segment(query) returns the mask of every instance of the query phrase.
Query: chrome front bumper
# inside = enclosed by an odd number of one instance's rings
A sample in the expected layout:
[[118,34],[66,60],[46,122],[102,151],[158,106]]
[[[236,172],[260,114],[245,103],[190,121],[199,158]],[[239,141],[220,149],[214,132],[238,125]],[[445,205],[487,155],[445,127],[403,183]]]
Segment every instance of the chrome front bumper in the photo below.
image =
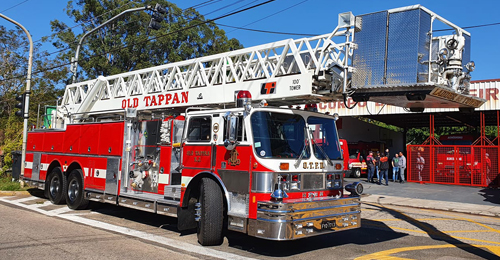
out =
[[311,199],[301,199],[285,202],[258,202],[257,219],[249,219],[248,228],[248,235],[271,240],[291,240],[360,227],[360,207],[360,197],[355,197],[345,196],[339,199],[328,197],[322,197]]

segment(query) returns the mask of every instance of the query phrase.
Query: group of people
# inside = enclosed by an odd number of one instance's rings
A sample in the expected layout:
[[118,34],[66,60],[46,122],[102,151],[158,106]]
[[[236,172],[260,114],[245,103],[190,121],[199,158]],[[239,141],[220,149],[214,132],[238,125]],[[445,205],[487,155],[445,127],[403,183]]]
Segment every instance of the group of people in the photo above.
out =
[[399,175],[399,182],[404,184],[405,180],[406,158],[402,152],[396,153],[392,159],[389,159],[389,149],[386,149],[384,153],[377,152],[376,158],[373,155],[373,151],[370,151],[366,159],[366,162],[368,170],[368,182],[374,182],[375,172],[376,174],[378,185],[382,184],[382,179],[385,179],[385,185],[388,186],[388,178],[390,165],[392,165],[393,173],[393,182],[396,182]]

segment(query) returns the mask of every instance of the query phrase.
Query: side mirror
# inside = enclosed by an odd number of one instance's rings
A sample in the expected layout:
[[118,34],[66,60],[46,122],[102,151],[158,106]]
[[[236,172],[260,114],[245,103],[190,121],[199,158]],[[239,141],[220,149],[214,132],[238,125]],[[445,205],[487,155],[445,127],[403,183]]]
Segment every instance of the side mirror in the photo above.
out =
[[226,128],[224,134],[224,145],[227,150],[232,150],[236,147],[238,143],[237,140],[238,120],[238,116],[232,113],[229,112],[228,111],[224,117],[227,123]]

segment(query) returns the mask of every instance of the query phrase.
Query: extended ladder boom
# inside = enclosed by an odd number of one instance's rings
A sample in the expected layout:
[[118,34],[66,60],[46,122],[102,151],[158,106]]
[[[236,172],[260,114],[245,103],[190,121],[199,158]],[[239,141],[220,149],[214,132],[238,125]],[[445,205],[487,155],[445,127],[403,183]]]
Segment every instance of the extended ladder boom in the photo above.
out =
[[[233,106],[235,99],[235,93],[241,90],[249,90],[254,100],[265,100],[272,105],[284,105],[341,100],[350,96],[356,101],[373,101],[405,107],[422,109],[426,107],[480,107],[486,100],[468,96],[468,84],[473,65],[470,61],[470,34],[450,22],[421,6],[417,5],[354,17],[350,12],[339,15],[339,24],[332,33],[298,40],[289,39],[233,51],[105,77],[73,84],[67,86],[59,112],[66,119],[82,119],[93,114],[113,113],[128,108],[135,108],[139,111],[169,109],[184,109],[191,106]],[[438,20],[455,30],[455,35],[436,36],[432,34],[432,23]],[[411,27],[406,24],[413,19],[418,23]]]
[[[62,103],[71,114],[90,113],[132,107],[142,110],[196,106],[210,106],[234,103],[234,91],[249,90],[255,100],[265,99],[269,102],[282,102],[310,100],[320,101],[326,98],[315,93],[331,84],[321,84],[320,79],[315,77],[315,71],[325,72],[332,63],[343,64],[345,57],[343,50],[346,43],[337,44],[332,41],[332,37],[345,34],[344,30],[333,34],[295,40],[290,39],[215,55],[208,56],[110,76],[68,85]],[[328,46],[326,54],[321,55],[324,46]]]

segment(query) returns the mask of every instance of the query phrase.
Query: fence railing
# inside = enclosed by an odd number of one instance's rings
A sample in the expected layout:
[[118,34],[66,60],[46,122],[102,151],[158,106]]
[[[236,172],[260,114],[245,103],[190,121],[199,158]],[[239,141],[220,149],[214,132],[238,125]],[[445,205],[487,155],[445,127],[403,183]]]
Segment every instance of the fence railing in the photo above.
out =
[[407,181],[413,182],[462,185],[487,187],[488,186],[500,186],[499,159],[499,146],[484,145],[407,145]]

